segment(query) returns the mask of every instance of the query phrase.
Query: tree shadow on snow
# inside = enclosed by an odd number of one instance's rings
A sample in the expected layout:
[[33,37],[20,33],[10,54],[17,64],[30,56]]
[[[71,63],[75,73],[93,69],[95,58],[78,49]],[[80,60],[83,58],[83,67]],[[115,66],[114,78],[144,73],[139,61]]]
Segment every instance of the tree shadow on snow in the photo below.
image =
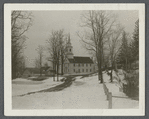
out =
[[17,95],[20,96],[24,96],[33,94],[37,93],[48,92],[53,92],[60,91],[66,88],[71,86],[72,82],[75,81],[75,77],[73,76],[67,76],[65,81],[63,81],[65,82],[61,84],[54,87],[53,87],[46,89],[38,91],[26,93],[27,94]]

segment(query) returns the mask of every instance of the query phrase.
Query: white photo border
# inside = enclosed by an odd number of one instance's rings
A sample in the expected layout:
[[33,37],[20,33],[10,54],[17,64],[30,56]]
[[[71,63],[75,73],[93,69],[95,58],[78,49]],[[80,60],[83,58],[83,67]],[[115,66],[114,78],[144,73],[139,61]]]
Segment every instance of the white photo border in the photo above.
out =
[[[144,116],[145,114],[145,4],[141,3],[131,4],[132,3],[124,4],[120,4],[122,3],[116,4],[107,3],[95,4],[28,4],[22,3],[24,4],[5,4],[4,7],[4,115],[7,116]],[[140,38],[139,45],[139,109],[51,109],[45,110],[47,109],[31,110],[13,110],[12,107],[12,90],[11,69],[11,11],[14,10],[28,10],[32,11],[35,10],[39,11],[44,10],[42,11],[53,10],[138,10],[139,12],[139,40]]]

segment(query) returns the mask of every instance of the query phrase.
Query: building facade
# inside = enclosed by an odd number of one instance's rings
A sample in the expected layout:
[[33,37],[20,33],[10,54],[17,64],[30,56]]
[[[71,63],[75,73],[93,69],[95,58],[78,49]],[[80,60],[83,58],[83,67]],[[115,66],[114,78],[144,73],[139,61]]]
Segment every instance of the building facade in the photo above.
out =
[[93,60],[89,57],[84,57],[74,56],[73,52],[73,48],[70,41],[70,37],[69,36],[68,40],[66,52],[66,58],[64,64],[63,70],[64,74],[73,75],[85,74],[89,74],[95,72],[95,66]]

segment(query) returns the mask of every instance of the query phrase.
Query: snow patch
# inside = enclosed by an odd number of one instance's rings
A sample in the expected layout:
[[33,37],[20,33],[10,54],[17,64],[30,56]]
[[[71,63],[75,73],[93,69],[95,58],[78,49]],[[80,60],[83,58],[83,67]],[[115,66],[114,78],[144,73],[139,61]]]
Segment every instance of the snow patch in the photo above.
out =
[[[50,77],[48,79],[41,81],[34,81],[20,78],[13,81],[12,84],[12,96],[16,96],[26,94],[30,92],[40,91],[41,90],[50,88],[63,83],[63,82],[60,81],[56,82],[58,81],[53,81],[53,79],[54,78]],[[59,80],[63,78],[64,77],[59,77]]]

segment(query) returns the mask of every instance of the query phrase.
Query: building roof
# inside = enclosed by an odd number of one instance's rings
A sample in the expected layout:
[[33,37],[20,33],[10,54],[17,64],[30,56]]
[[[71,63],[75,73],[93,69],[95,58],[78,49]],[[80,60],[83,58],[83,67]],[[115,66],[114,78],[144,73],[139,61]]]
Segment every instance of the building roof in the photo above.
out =
[[68,59],[70,63],[93,63],[92,59],[89,57],[82,57],[74,56],[74,58],[72,59]]

